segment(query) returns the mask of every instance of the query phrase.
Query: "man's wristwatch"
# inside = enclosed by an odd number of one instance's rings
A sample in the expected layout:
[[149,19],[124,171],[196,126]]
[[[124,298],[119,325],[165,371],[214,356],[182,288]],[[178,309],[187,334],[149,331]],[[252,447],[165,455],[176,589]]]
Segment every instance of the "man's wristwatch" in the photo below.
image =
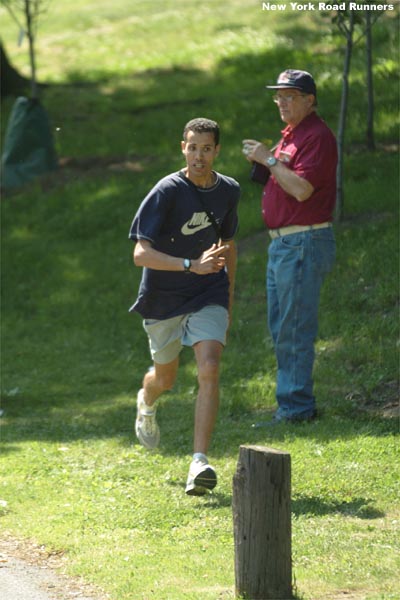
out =
[[191,260],[187,258],[186,257],[183,261],[184,270],[187,274],[188,273],[190,272],[191,264]]
[[276,165],[278,161],[273,155],[266,160],[266,164],[268,167],[272,167]]

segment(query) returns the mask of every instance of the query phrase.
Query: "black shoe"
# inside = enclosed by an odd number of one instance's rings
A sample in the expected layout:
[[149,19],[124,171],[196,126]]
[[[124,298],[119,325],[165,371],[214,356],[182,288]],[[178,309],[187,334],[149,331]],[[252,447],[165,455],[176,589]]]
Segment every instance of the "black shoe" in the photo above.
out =
[[278,425],[291,423],[296,424],[310,422],[317,418],[317,410],[314,410],[313,412],[304,416],[299,415],[291,417],[286,417],[274,415],[271,421],[252,424],[252,428],[258,429],[259,428],[269,427],[273,427]]
[[309,422],[314,421],[317,417],[317,410],[315,409],[310,413],[304,416],[300,415],[302,414],[289,418],[285,420],[288,422],[298,423],[303,422]]

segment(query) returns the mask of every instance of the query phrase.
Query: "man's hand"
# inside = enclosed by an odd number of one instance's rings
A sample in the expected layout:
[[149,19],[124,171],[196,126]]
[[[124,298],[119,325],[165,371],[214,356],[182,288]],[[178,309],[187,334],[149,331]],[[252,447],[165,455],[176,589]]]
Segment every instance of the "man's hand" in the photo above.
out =
[[208,250],[204,251],[198,259],[192,260],[191,267],[191,271],[199,275],[203,275],[217,272],[224,268],[226,264],[226,259],[224,254],[230,246],[225,245],[221,246],[213,244]]
[[249,162],[256,162],[266,165],[265,161],[269,158],[273,156],[272,154],[264,144],[258,141],[250,139],[245,139],[247,140],[243,140],[243,153]]
[[[298,175],[290,169],[282,162],[278,160],[274,167],[273,176],[283,190],[300,202],[306,201],[310,197],[314,190],[313,186],[309,181]],[[251,139],[247,139],[243,141],[243,153],[250,162],[257,162],[268,166],[266,160],[274,156],[263,143]]]

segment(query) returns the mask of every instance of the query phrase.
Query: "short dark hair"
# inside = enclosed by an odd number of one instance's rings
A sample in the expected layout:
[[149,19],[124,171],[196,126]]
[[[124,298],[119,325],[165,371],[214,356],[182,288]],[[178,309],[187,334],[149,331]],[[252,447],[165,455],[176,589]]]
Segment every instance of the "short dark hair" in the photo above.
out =
[[185,125],[183,133],[183,138],[186,142],[187,137],[187,133],[190,131],[201,133],[205,132],[209,132],[214,135],[215,145],[219,144],[220,133],[220,129],[218,123],[212,120],[205,118],[196,118],[191,120]]

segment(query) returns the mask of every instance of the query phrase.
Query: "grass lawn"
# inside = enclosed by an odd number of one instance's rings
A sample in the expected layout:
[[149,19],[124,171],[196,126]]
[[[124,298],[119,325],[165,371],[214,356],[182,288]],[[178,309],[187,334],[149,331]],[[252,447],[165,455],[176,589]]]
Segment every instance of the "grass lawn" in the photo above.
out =
[[[41,97],[52,121],[57,150],[64,164],[57,174],[5,195],[2,202],[2,396],[0,510],[4,533],[45,547],[49,555],[62,554],[65,571],[96,585],[112,600],[226,600],[234,598],[232,483],[240,444],[259,444],[290,452],[292,461],[293,565],[295,597],[304,600],[393,600],[398,598],[399,467],[398,462],[398,155],[398,18],[389,13],[373,26],[377,151],[369,154],[364,148],[366,109],[363,43],[358,44],[353,55],[346,150],[344,220],[335,226],[338,248],[337,264],[323,291],[315,376],[321,418],[311,424],[264,430],[251,427],[255,422],[268,418],[274,407],[276,365],[266,324],[264,271],[268,241],[259,215],[260,188],[248,180],[248,167],[240,153],[242,137],[277,139],[282,126],[264,86],[288,65],[311,70],[319,84],[320,113],[335,131],[340,101],[343,41],[320,14],[262,11],[258,2],[204,0],[201,4],[181,0],[130,1],[81,0],[72,10],[68,3],[50,3],[40,22],[37,47],[40,79],[48,84]],[[139,318],[127,312],[136,295],[141,271],[133,267],[127,229],[142,197],[159,177],[182,166],[179,144],[184,123],[198,114],[217,119],[222,126],[222,150],[216,168],[239,179],[243,191],[240,209],[239,258],[234,321],[223,360],[221,380],[221,408],[210,454],[220,480],[214,493],[205,498],[185,497],[184,486],[191,453],[196,374],[191,350],[183,350],[177,385],[158,402],[162,441],[159,450],[149,453],[137,444],[133,431],[135,395],[149,361],[146,339]],[[26,46],[15,48],[16,26],[1,7],[3,39],[13,63],[26,73]],[[14,99],[8,97],[2,104],[3,132]]]

